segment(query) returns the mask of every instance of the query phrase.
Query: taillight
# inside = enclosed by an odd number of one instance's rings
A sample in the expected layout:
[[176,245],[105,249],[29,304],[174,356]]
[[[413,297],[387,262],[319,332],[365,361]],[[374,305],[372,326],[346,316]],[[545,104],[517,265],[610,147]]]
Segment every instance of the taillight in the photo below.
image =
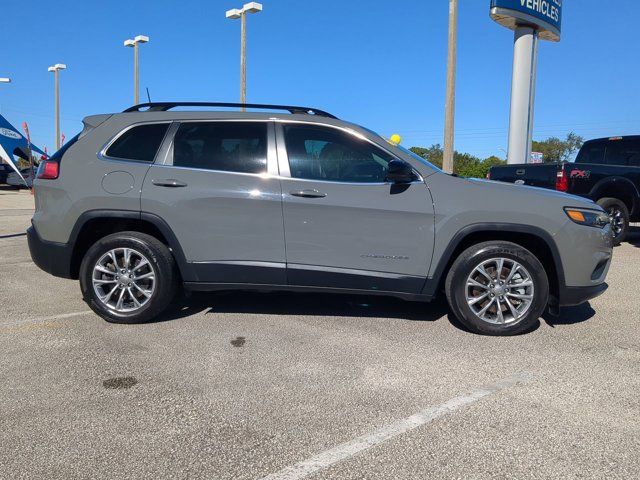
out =
[[562,168],[557,172],[556,185],[556,190],[558,191],[567,192],[568,190],[569,185],[568,184],[568,180],[564,167],[560,167]]
[[57,179],[59,175],[59,163],[55,161],[50,161],[48,160],[41,163],[38,169],[37,176],[38,179]]

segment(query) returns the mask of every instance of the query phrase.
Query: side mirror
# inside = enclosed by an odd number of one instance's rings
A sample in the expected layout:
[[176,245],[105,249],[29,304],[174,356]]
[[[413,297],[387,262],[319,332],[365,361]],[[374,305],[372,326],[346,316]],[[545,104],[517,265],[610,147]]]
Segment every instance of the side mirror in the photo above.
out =
[[13,154],[25,160],[29,160],[29,154],[21,147],[16,147],[13,152]]
[[408,183],[412,182],[415,178],[414,172],[412,167],[407,163],[401,160],[394,159],[389,162],[388,167],[386,178],[387,181],[395,183]]

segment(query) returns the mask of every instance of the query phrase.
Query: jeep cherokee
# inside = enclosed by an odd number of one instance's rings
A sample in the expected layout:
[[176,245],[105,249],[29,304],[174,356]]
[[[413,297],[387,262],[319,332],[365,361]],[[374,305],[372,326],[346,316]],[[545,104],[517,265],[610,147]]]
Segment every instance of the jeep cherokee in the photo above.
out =
[[[454,315],[470,330],[488,335],[512,335],[529,330],[545,309],[580,304],[602,293],[612,256],[611,224],[603,210],[590,200],[542,189],[455,177],[441,171],[422,158],[367,129],[311,107],[188,102],[141,104],[120,113],[85,117],[83,131],[39,167],[35,184],[36,210],[27,234],[32,258],[39,267],[56,276],[79,279],[83,297],[96,313],[110,322],[130,323],[148,321],[161,315],[178,289],[209,291],[236,289],[304,291],[390,295],[409,300],[429,301],[444,290]],[[246,107],[253,111],[214,110],[210,107]]]

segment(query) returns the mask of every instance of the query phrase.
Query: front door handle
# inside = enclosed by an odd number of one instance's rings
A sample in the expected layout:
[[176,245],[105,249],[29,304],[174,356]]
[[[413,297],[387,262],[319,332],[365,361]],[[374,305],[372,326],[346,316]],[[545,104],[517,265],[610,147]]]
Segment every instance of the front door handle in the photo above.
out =
[[154,179],[153,178],[152,183],[157,186],[168,187],[173,188],[184,187],[188,186],[186,185],[188,184],[175,179]]
[[290,195],[298,197],[307,198],[323,198],[327,196],[327,194],[319,191],[315,189],[304,189],[306,190],[294,191],[290,192]]

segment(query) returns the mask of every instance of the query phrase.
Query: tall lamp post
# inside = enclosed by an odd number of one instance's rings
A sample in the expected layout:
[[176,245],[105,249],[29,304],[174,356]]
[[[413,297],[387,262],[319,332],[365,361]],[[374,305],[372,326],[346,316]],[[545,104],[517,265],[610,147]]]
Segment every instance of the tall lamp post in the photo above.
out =
[[250,2],[243,5],[242,9],[231,9],[226,12],[226,18],[233,19],[241,19],[241,45],[240,68],[240,103],[246,103],[246,13],[257,13],[263,10],[262,4],[255,2]]
[[6,77],[0,77],[0,83],[11,83],[11,79]]
[[6,77],[0,77],[0,83],[11,83],[11,79]]
[[144,35],[139,35],[132,39],[128,39],[124,41],[124,46],[129,47],[133,47],[134,51],[134,105],[139,104],[139,44],[149,42],[149,37]]
[[58,63],[48,68],[48,71],[54,73],[55,93],[55,123],[56,145],[56,151],[61,147],[60,126],[60,114],[59,91],[59,71],[66,69],[66,65]]

